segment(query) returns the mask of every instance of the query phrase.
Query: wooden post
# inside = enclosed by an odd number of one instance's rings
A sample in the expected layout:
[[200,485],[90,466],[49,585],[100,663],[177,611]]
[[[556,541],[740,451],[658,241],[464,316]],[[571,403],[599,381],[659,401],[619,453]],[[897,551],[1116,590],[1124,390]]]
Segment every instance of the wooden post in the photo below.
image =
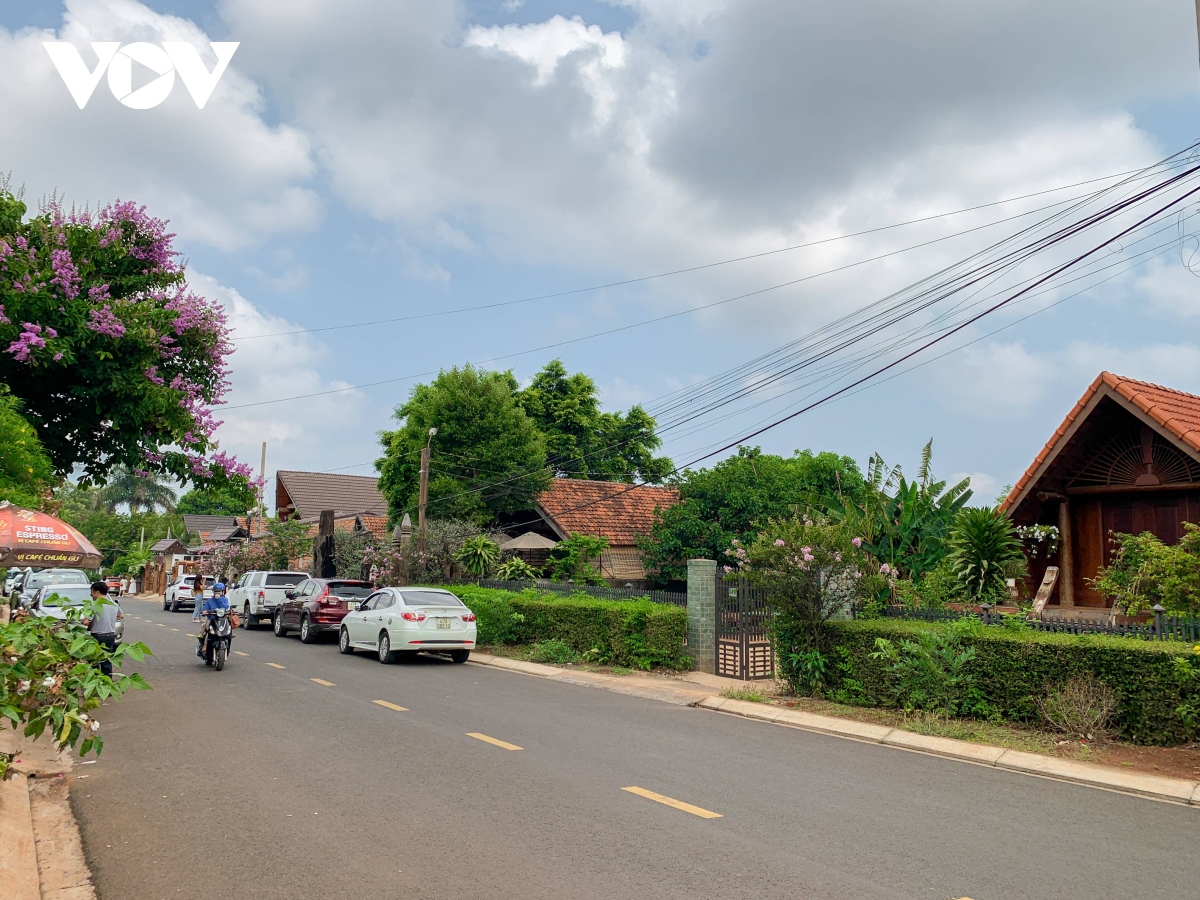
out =
[[1058,521],[1059,533],[1059,602],[1061,607],[1074,607],[1073,554],[1073,547],[1069,499],[1063,499],[1059,505]]

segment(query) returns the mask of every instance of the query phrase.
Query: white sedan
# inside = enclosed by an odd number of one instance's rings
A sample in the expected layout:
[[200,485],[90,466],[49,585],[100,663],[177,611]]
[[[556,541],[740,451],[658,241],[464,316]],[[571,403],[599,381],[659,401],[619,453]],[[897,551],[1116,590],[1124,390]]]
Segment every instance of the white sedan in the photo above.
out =
[[339,633],[339,650],[345,654],[351,654],[357,649],[373,651],[381,663],[390,663],[400,654],[412,656],[421,651],[447,653],[454,663],[465,663],[476,641],[476,616],[450,591],[426,588],[391,587],[381,589],[367,597],[358,608],[346,614],[342,621]]

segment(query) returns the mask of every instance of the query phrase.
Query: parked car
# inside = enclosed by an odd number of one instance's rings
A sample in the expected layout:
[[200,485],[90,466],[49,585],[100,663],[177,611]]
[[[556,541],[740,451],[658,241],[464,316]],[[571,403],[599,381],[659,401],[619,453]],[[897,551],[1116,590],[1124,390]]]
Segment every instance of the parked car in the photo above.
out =
[[4,584],[4,594],[7,596],[12,596],[18,592],[26,577],[34,571],[30,568],[10,568],[7,572]]
[[57,568],[51,568],[34,572],[26,577],[19,588],[20,605],[27,606],[39,589],[46,586],[62,586],[77,585],[90,586],[91,581],[86,573],[79,569]]
[[284,638],[290,630],[298,629],[303,643],[313,643],[321,632],[337,631],[344,616],[372,593],[374,586],[372,582],[353,579],[327,579],[309,578],[285,593],[285,599],[278,605],[273,618],[274,634]]
[[112,575],[104,577],[104,581],[108,588],[111,595],[119,595],[122,581],[121,576]]
[[[81,606],[90,596],[90,585],[67,584],[54,586],[44,586],[38,589],[31,599],[29,605],[30,613],[35,616],[49,617],[65,621],[67,608]],[[119,645],[123,641],[124,624],[123,620],[117,620],[115,627],[116,641]],[[114,595],[110,600],[119,603]]]
[[195,605],[193,590],[197,578],[203,579],[203,598],[212,598],[212,586],[215,582],[214,578],[194,575],[184,575],[179,577],[169,585],[164,593],[163,609],[177,612],[183,609],[194,609]]
[[286,591],[293,590],[310,577],[307,572],[277,571],[251,571],[246,573],[229,589],[228,597],[231,608],[242,612],[242,627],[248,629],[256,627],[262,619],[272,619],[276,608],[285,598]]
[[346,655],[358,649],[372,650],[382,664],[392,662],[398,654],[414,655],[420,651],[448,653],[454,663],[466,663],[477,636],[476,616],[459,598],[449,591],[425,588],[391,587],[376,591],[357,609],[344,616],[339,629],[339,650]]

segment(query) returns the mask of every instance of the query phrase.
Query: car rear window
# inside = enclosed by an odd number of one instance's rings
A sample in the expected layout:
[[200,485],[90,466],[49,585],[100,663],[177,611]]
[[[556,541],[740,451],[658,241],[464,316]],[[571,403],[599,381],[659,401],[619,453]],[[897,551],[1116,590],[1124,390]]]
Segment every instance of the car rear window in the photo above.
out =
[[371,595],[375,589],[373,585],[368,583],[357,583],[331,582],[329,585],[329,592],[334,595],[342,597],[361,598],[365,598]]
[[39,586],[46,585],[90,585],[89,579],[81,572],[75,571],[66,571],[64,572],[52,572],[40,573],[33,578],[32,583]]
[[308,575],[286,574],[268,574],[266,577],[265,586],[272,587],[294,586],[307,579]]
[[78,606],[90,597],[90,586],[63,585],[51,589],[48,596],[40,602],[45,606]]
[[405,604],[409,606],[435,606],[460,607],[464,605],[456,596],[448,593],[429,591],[403,591],[402,596]]

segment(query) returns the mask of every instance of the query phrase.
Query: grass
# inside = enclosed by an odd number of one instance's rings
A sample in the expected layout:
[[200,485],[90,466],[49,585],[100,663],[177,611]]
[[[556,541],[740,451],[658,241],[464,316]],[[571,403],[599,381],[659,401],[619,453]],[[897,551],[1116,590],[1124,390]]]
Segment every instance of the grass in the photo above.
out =
[[721,696],[730,699],[748,702],[766,703],[770,701],[770,697],[759,688],[749,686],[736,688],[729,686],[720,691]]

